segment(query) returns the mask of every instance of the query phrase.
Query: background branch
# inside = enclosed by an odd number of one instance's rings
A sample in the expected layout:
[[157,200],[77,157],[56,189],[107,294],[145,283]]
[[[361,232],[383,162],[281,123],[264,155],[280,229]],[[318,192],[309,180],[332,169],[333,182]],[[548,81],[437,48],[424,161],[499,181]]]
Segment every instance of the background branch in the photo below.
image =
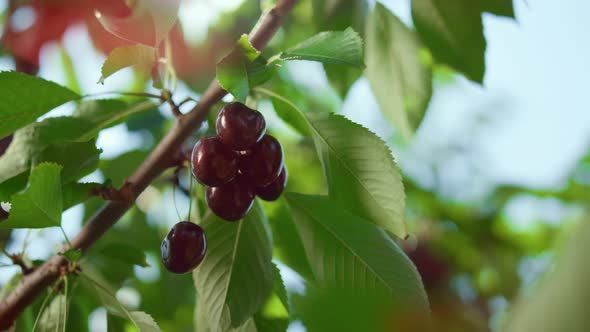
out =
[[[170,166],[170,160],[174,158],[182,144],[201,124],[212,106],[221,100],[226,93],[214,79],[195,107],[188,113],[177,118],[174,126],[132,175],[127,179],[136,198],[157,176]],[[67,260],[61,256],[55,255],[32,273],[24,277],[14,291],[0,303],[0,329],[8,328],[23,310],[40,294],[60,276],[60,267],[67,264]],[[102,235],[116,223],[134,203],[109,202],[88,221],[76,237],[71,240],[73,248],[85,250],[92,246]],[[249,38],[253,46],[258,49],[264,48],[280,26],[285,16],[291,11],[297,0],[278,0],[274,8],[264,14],[250,33]]]

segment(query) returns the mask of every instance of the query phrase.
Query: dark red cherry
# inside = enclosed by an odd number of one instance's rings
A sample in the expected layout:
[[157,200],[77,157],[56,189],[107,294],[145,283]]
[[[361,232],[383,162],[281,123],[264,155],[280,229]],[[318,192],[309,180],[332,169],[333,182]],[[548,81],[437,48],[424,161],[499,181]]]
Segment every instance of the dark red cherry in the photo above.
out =
[[278,199],[284,190],[286,186],[288,179],[288,173],[286,167],[283,168],[277,179],[276,179],[268,185],[264,187],[260,187],[255,189],[255,194],[262,199],[268,201],[274,201]]
[[217,117],[216,128],[218,136],[222,141],[232,149],[238,151],[246,150],[251,148],[262,139],[266,131],[266,124],[263,115],[259,112],[249,108],[245,105],[240,103],[235,102],[225,105]]
[[205,234],[203,230],[199,225],[185,221],[175,224],[161,244],[161,256],[163,264],[170,272],[179,273],[185,273],[190,271],[197,267],[203,259],[206,253],[207,247],[207,243]]
[[233,181],[225,185],[218,187],[207,187],[205,198],[210,209],[219,217],[227,221],[236,221],[242,219],[249,211],[253,204],[254,196],[253,188],[242,178],[238,177]]
[[194,176],[201,183],[210,186],[219,186],[228,183],[237,175],[238,167],[238,154],[231,150],[226,146],[216,137],[207,137],[199,140],[195,145],[192,152],[191,161],[191,169]]
[[284,161],[282,146],[280,144],[275,138],[269,135],[265,135],[261,141],[253,148],[247,152],[240,155],[240,170],[246,179],[256,187],[263,187],[268,185],[278,177],[283,167]]

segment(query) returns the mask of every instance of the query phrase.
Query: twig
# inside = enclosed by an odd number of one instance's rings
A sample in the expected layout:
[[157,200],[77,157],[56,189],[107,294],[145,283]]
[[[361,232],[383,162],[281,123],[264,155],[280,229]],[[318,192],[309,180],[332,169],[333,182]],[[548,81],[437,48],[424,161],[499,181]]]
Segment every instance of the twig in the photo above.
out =
[[23,276],[26,275],[30,274],[34,269],[33,267],[29,267],[22,258],[22,254],[11,254],[7,252],[5,248],[0,249],[4,255],[5,255],[12,261],[13,265],[16,265],[20,267],[22,271]]
[[[157,177],[170,165],[170,158],[174,158],[182,144],[200,125],[213,105],[220,101],[227,93],[214,80],[203,94],[197,105],[188,113],[178,117],[172,130],[168,133],[139,167],[128,179],[135,198]],[[55,255],[29,275],[24,277],[14,291],[0,303],[0,330],[8,328],[23,310],[41,293],[60,276],[60,267],[69,263],[63,256]],[[114,225],[133,204],[126,202],[109,202],[88,221],[77,236],[71,240],[72,248],[85,250],[92,246],[104,233]],[[279,28],[285,16],[289,14],[297,0],[278,0],[275,7],[262,16],[250,34],[249,38],[253,46],[258,49],[263,49]]]

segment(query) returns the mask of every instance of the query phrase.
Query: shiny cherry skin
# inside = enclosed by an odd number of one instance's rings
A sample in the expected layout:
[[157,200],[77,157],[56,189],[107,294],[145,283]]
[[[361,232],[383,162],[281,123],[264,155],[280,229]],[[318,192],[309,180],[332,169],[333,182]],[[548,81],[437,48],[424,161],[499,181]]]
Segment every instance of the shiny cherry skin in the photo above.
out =
[[245,178],[256,187],[263,187],[268,185],[278,177],[284,165],[284,158],[281,144],[271,135],[265,135],[261,141],[252,149],[240,155],[240,161],[239,168]]
[[198,266],[205,256],[207,248],[207,242],[204,230],[199,225],[186,221],[181,221],[172,228],[161,244],[161,256],[164,266],[171,272],[180,274],[189,272]]
[[208,186],[220,186],[229,182],[237,175],[238,167],[238,154],[231,150],[226,146],[216,137],[207,137],[199,140],[195,145],[192,152],[191,161],[191,167],[192,173],[199,182]]
[[259,112],[249,108],[246,105],[236,102],[225,105],[217,117],[216,126],[217,133],[222,142],[234,150],[239,151],[247,150],[251,148],[262,139],[266,131],[266,124],[263,115]]
[[284,166],[278,178],[276,179],[267,186],[263,187],[256,188],[255,193],[257,196],[266,201],[274,201],[278,199],[284,190],[288,181],[288,173],[286,167]]
[[206,190],[205,199],[210,209],[219,217],[227,221],[237,221],[243,218],[248,213],[252,206],[255,197],[253,189],[243,178],[237,177],[235,180],[225,185],[218,187],[208,187]]

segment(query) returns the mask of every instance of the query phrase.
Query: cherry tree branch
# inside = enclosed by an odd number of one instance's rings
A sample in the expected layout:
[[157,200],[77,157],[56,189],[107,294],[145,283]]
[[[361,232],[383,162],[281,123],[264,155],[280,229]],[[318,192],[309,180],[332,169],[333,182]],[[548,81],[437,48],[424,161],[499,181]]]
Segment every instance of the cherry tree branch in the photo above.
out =
[[[130,184],[131,189],[136,197],[165,170],[173,165],[169,161],[174,159],[183,143],[201,124],[212,106],[221,100],[227,94],[214,79],[195,107],[187,114],[177,117],[174,126],[132,175],[127,180]],[[67,265],[66,258],[56,255],[28,275],[24,276],[18,285],[0,304],[0,330],[7,329],[27,306],[60,276],[61,267]],[[85,251],[89,248],[108,230],[116,223],[134,203],[116,202],[112,201],[108,203],[91,218],[71,241],[73,248]],[[298,0],[278,0],[275,6],[261,17],[249,35],[252,45],[257,49],[263,49],[279,28],[283,20],[291,11]]]

